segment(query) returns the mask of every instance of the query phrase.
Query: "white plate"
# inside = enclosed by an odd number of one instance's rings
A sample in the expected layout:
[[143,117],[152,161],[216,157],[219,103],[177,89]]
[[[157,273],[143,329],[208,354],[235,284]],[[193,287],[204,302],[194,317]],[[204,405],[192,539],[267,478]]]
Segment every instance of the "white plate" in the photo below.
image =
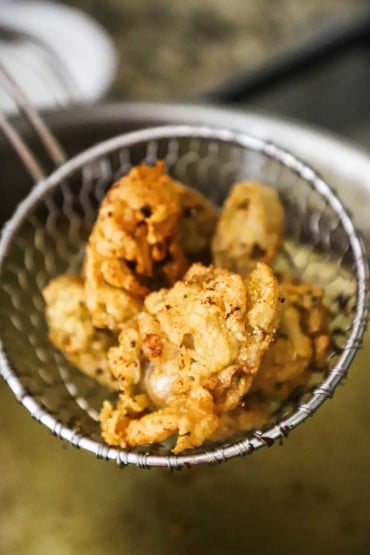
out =
[[[31,35],[42,41],[55,56],[60,66],[64,67],[67,82],[73,90],[73,100],[79,102],[92,102],[100,98],[106,91],[114,78],[117,62],[116,53],[112,42],[101,26],[88,16],[75,9],[54,3],[21,1],[0,3],[0,24],[10,25],[15,29]],[[39,108],[49,108],[70,102],[63,85],[41,49],[30,47],[29,43],[10,43],[0,42],[0,60],[22,86],[31,101]],[[15,106],[4,92],[0,89],[0,107],[9,111]]]

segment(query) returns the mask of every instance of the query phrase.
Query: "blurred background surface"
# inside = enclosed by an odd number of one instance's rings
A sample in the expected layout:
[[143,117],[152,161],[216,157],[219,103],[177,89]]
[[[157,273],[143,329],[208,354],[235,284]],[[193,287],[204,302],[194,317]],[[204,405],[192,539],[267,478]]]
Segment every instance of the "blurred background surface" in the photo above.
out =
[[[44,108],[100,101],[156,101],[219,102],[245,108],[259,109],[319,125],[370,146],[370,50],[369,46],[370,6],[368,0],[257,0],[191,0],[187,1],[117,0],[67,0],[62,3],[22,0],[3,0],[0,4],[0,59],[17,77],[27,90],[32,101]],[[10,107],[9,99],[0,88],[0,106]],[[9,39],[9,28],[18,35]]]
[[117,78],[113,88],[113,98],[152,101],[178,100],[195,96],[212,88],[241,72],[255,68],[267,61],[279,51],[296,44],[314,31],[316,26],[330,23],[337,18],[345,18],[355,13],[363,7],[361,0],[257,0],[173,0],[166,2],[147,0],[107,0],[103,2],[96,0],[67,0],[66,4],[83,9],[98,20],[108,31],[113,38],[119,54],[119,64]]
[[[260,555],[367,555],[370,551],[370,531],[369,364],[370,346],[368,336],[343,389],[281,446],[277,445],[245,459],[233,460],[220,467],[201,467],[175,474],[163,471],[122,470],[62,444],[30,419],[2,382],[0,385],[0,555],[35,555],[47,553],[62,555],[115,553],[129,555],[254,553]],[[69,73],[73,99],[61,91],[55,80],[44,87],[45,69],[37,62],[31,76],[21,73],[47,108],[63,105],[66,112],[57,111],[48,117],[70,154],[115,133],[174,117],[176,105],[169,110],[143,104],[141,121],[140,106],[120,105],[114,108],[67,108],[69,104],[115,101],[223,101],[241,111],[232,116],[243,125],[243,113],[252,114],[261,109],[281,117],[293,117],[303,122],[297,126],[276,125],[276,119],[253,119],[253,132],[279,140],[306,158],[346,195],[356,213],[362,209],[364,223],[369,194],[358,198],[352,191],[369,191],[370,161],[362,154],[356,157],[353,150],[324,134],[305,132],[304,121],[335,132],[370,147],[370,80],[369,45],[365,40],[334,52],[324,64],[320,58],[308,68],[274,84],[233,96],[236,75],[250,75],[286,52],[294,52],[312,36],[322,44],[328,30],[349,30],[364,20],[368,3],[357,0],[174,0],[167,2],[147,0],[70,0],[61,4],[8,1],[0,3],[0,23],[2,10],[19,10],[28,25],[32,18],[24,14],[34,6],[52,15],[34,17],[33,25],[48,30],[43,40],[54,43]],[[11,209],[29,185],[15,159],[0,141],[2,168],[0,177],[4,213]],[[214,112],[214,123],[229,121],[224,113]],[[13,13],[7,24],[19,28],[20,18]],[[86,68],[92,81],[82,79],[77,93],[75,87]],[[92,20],[70,11],[69,6],[90,14]],[[29,61],[30,51],[27,41],[21,55]],[[9,43],[0,53],[9,59]],[[203,119],[199,108],[196,118]],[[148,110],[156,114],[148,119]]]

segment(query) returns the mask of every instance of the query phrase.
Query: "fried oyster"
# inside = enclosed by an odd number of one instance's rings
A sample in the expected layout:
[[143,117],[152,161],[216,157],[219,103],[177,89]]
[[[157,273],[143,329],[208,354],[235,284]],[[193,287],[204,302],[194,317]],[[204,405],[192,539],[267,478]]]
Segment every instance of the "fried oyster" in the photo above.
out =
[[288,280],[280,285],[280,297],[279,324],[275,336],[264,355],[259,370],[253,378],[253,382],[247,395],[239,407],[222,415],[221,421],[214,435],[214,439],[221,439],[242,430],[255,429],[267,423],[276,402],[280,405],[296,389],[307,384],[314,370],[321,370],[325,368],[331,344],[331,335],[329,327],[329,311],[324,302],[324,292],[321,288],[308,283],[294,283]]
[[108,351],[117,341],[117,335],[108,330],[98,330],[94,328],[90,314],[86,306],[83,281],[81,277],[72,275],[62,275],[50,281],[43,291],[44,299],[46,303],[46,317],[49,329],[49,340],[58,349],[63,352],[66,358],[81,371],[111,389],[118,389],[118,382],[113,376],[109,368],[107,355]]
[[179,240],[185,254],[189,261],[194,262],[198,261],[207,264],[211,261],[211,243],[216,227],[219,215],[213,204],[206,199],[202,194],[193,189],[176,182],[176,188],[179,195],[179,199],[182,210],[182,216],[179,222]]
[[260,262],[270,263],[277,253],[282,241],[284,220],[284,211],[277,193],[273,188],[251,181],[243,181],[233,186],[224,204],[212,243],[213,262],[216,266],[225,268],[245,276]]
[[[171,288],[152,293],[144,301],[145,310],[123,328],[119,338],[119,346],[111,349],[108,354],[111,369],[122,390],[116,409],[106,401],[101,412],[102,437],[111,445],[131,446],[160,441],[178,433],[174,453],[200,445],[216,431],[220,421],[220,415],[237,407],[249,389],[277,327],[279,288],[271,269],[261,262],[246,280],[226,270],[194,264],[183,278]],[[131,403],[139,395],[140,403]]]
[[[97,219],[88,242],[84,267],[86,302],[95,326],[119,331],[123,323],[141,310],[143,300],[150,291],[170,286],[183,276],[189,265],[187,255],[194,260],[206,255],[217,218],[216,210],[201,194],[187,188],[163,173],[165,167],[161,161],[153,167],[144,164],[136,167],[111,187],[101,205]],[[197,237],[202,232],[202,239]]]
[[185,273],[188,264],[178,239],[177,227],[182,211],[173,180],[168,176],[163,174],[163,164],[158,163],[155,167],[143,165],[133,168],[130,172],[111,187],[101,204],[98,215],[87,245],[84,269],[86,302],[95,326],[115,330],[119,330],[124,322],[141,309],[143,298],[153,289],[172,284]]
[[281,284],[281,303],[280,323],[275,337],[264,357],[259,372],[255,377],[251,390],[262,392],[265,398],[284,398],[297,386],[305,383],[311,374],[312,369],[319,369],[325,366],[331,343],[331,336],[329,328],[329,312],[324,302],[324,291],[319,287],[306,283],[295,283],[289,282]]

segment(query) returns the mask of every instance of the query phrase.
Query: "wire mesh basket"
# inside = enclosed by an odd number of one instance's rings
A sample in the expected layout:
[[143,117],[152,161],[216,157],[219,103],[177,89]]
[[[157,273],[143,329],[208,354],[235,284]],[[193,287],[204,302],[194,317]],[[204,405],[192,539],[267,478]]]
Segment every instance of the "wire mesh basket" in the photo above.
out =
[[[163,466],[172,469],[194,464],[221,462],[232,457],[249,454],[282,438],[314,412],[328,398],[345,375],[361,343],[368,316],[368,266],[362,241],[348,214],[334,192],[311,168],[288,152],[264,140],[227,130],[193,126],[169,126],[135,132],[106,141],[65,163],[49,177],[40,182],[20,205],[4,229],[0,245],[1,285],[1,373],[16,396],[36,420],[45,425],[56,435],[107,460],[114,460],[121,466],[135,464],[141,467]],[[334,340],[326,372],[314,372],[310,381],[276,410],[263,428],[241,432],[220,442],[207,441],[202,447],[174,456],[165,443],[124,450],[106,445],[100,437],[98,414],[102,401],[113,394],[75,369],[49,344],[41,290],[51,278],[61,273],[80,271],[85,245],[96,216],[99,204],[111,184],[134,165],[144,162],[152,164],[158,159],[164,160],[167,172],[173,177],[200,191],[218,205],[222,204],[232,184],[242,179],[257,180],[272,186],[278,191],[286,212],[285,240],[278,265],[287,265],[298,276],[323,288],[331,316],[330,325]]]

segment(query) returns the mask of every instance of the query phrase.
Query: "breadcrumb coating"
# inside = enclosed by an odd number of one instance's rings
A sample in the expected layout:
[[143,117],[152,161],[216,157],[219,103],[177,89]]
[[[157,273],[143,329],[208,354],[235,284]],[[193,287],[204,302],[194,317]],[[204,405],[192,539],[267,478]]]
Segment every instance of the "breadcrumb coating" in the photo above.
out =
[[[277,325],[279,287],[271,269],[265,264],[259,264],[246,280],[226,270],[212,267],[206,267],[198,263],[193,265],[184,277],[171,288],[151,293],[144,301],[145,309],[123,329],[119,337],[119,347],[113,347],[108,354],[111,368],[123,391],[129,394],[135,386],[141,386],[148,396],[153,406],[160,408],[132,421],[122,434],[119,445],[135,445],[145,442],[160,441],[176,432],[179,434],[174,453],[199,445],[213,433],[219,420],[219,415],[235,408],[250,388],[254,374],[258,371],[262,358],[274,335]],[[110,445],[118,436],[109,434],[112,425],[105,422],[107,417],[117,419],[116,409],[106,405],[101,415],[103,436]],[[190,423],[197,423],[202,412],[209,412],[209,418],[202,417],[202,426],[193,433]]]
[[214,205],[203,196],[200,192],[176,182],[176,186],[182,209],[182,216],[179,221],[179,240],[186,256],[192,262],[201,262],[207,265],[211,260],[211,243],[215,230],[219,215]]
[[324,292],[321,288],[308,283],[295,284],[287,282],[281,285],[281,299],[283,303],[281,307],[280,324],[275,338],[264,356],[260,369],[253,382],[252,390],[260,390],[266,398],[270,396],[284,398],[298,385],[305,383],[311,374],[312,369],[319,369],[325,366],[331,343],[331,336],[329,328],[329,312],[324,302]]
[[183,276],[189,265],[187,254],[191,260],[209,257],[210,243],[218,213],[201,194],[184,186],[165,174],[163,161],[153,167],[143,164],[134,168],[125,176],[112,186],[102,203],[87,246],[84,269],[87,306],[97,327],[119,330],[125,321],[141,310],[142,300],[150,291],[170,286]]
[[331,335],[329,327],[329,312],[324,301],[324,291],[320,288],[308,283],[293,283],[285,280],[281,286],[280,301],[280,323],[274,338],[262,359],[260,369],[254,377],[250,391],[237,408],[222,415],[220,423],[216,431],[213,435],[213,439],[221,439],[242,430],[254,429],[259,428],[268,421],[274,403],[283,401],[298,387],[306,384],[312,375],[313,370],[321,370],[325,368],[331,345]]
[[243,181],[233,186],[224,204],[212,243],[213,262],[216,266],[225,268],[245,276],[260,262],[270,263],[278,251],[282,242],[284,221],[284,211],[277,192],[271,187],[250,181]]
[[99,330],[94,328],[90,314],[86,307],[83,282],[82,277],[71,275],[62,275],[50,281],[43,291],[44,299],[46,303],[46,316],[49,328],[49,338],[52,344],[65,355],[68,360],[81,371],[111,389],[118,389],[118,381],[113,377],[109,368],[107,355],[108,351],[117,340],[117,335],[107,330]]
[[102,433],[103,438],[111,445],[116,445],[122,447],[133,446],[162,441],[178,433],[176,445],[173,450],[175,454],[187,449],[199,446],[216,430],[219,423],[219,418],[215,413],[212,395],[202,387],[192,388],[187,394],[176,396],[171,403],[160,409],[145,414],[139,418],[135,418],[138,412],[129,410],[124,400],[126,396],[120,396],[116,409],[108,402],[104,403],[100,416]]
[[96,327],[106,327],[113,330],[119,330],[124,321],[140,310],[142,306],[142,300],[152,289],[170,285],[182,277],[189,266],[178,239],[177,227],[182,211],[174,181],[163,173],[164,167],[163,162],[158,162],[154,167],[143,165],[135,167],[111,187],[101,204],[98,215],[87,245],[84,269],[85,277],[86,302]]

